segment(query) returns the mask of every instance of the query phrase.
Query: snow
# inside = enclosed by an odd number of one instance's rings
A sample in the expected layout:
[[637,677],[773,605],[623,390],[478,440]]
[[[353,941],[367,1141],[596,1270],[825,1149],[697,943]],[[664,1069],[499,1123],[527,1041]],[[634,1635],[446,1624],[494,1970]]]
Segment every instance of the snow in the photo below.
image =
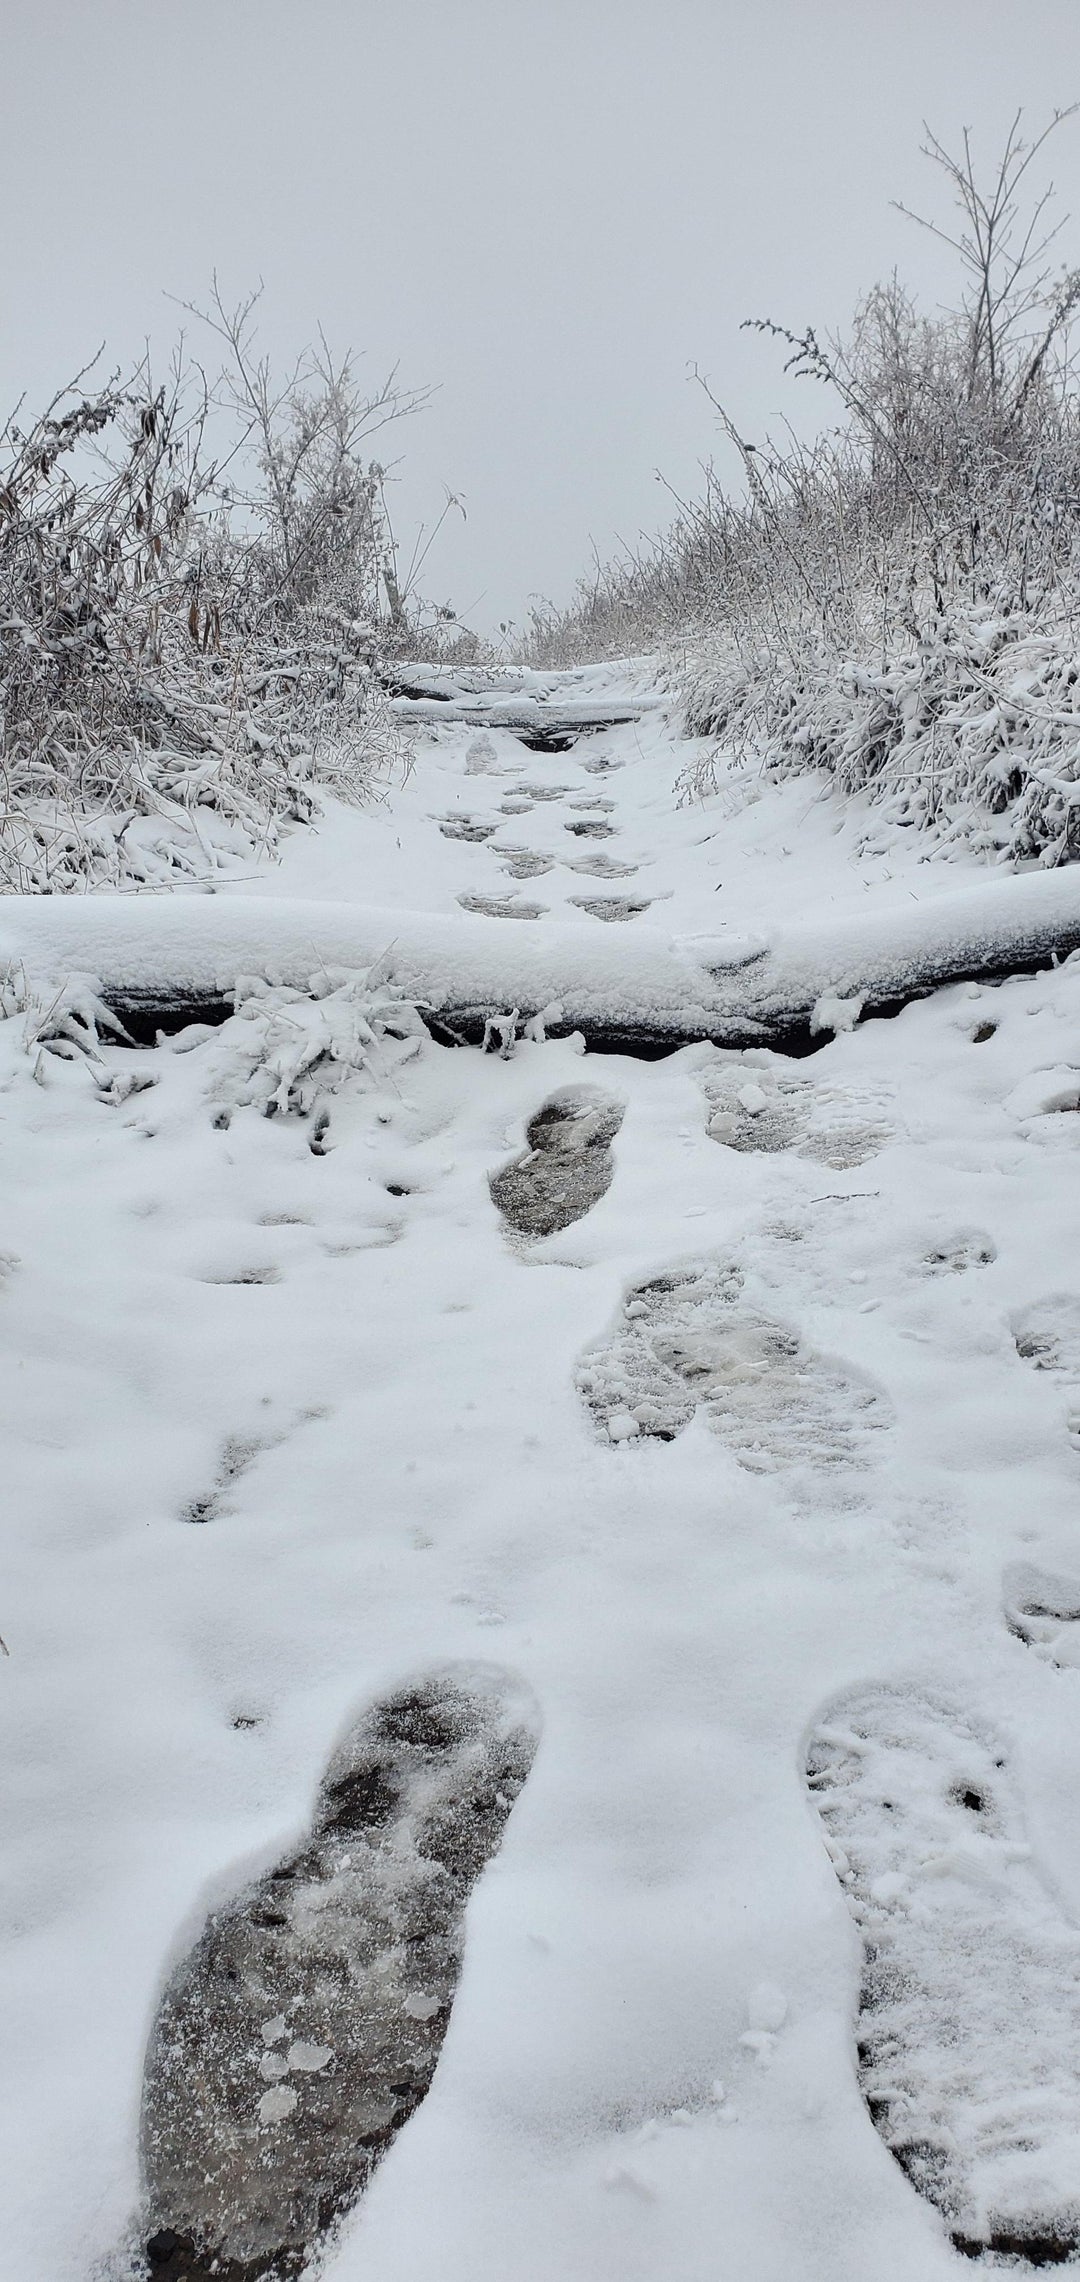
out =
[[[5,2269],[22,2282],[119,2282],[133,2271],[142,2064],[163,1989],[213,1913],[303,1844],[334,1751],[386,1694],[445,1664],[515,1674],[543,1715],[534,1765],[468,1907],[463,1968],[436,2077],[324,2259],[328,2282],[891,2282],[944,2282],[960,2270],[938,2204],[911,2182],[872,2123],[859,2084],[860,1911],[897,1927],[919,1980],[906,2098],[967,2119],[976,2199],[1064,2209],[1074,2201],[1080,2069],[1080,1697],[1075,1653],[1080,1392],[1080,960],[994,984],[963,983],[833,1037],[807,1059],[693,1044],[653,1062],[534,1036],[486,1056],[380,1030],[387,929],[480,986],[500,973],[505,1011],[561,1000],[567,976],[621,1004],[633,986],[752,991],[765,963],[678,949],[686,936],[768,947],[770,990],[855,941],[887,956],[981,936],[1008,902],[1021,932],[1080,903],[1073,874],[1005,877],[939,858],[808,780],[772,788],[740,778],[697,809],[672,802],[687,750],[659,710],[549,757],[488,731],[499,769],[571,788],[474,843],[444,839],[431,815],[498,813],[501,779],[469,772],[470,730],[449,723],[377,812],[334,809],[264,874],[215,897],[38,899],[0,917],[27,974],[146,960],[150,927],[190,978],[249,960],[292,989],[329,964],[319,995],[263,988],[228,1023],[149,1048],[26,1052],[27,1013],[0,1022],[5,1473],[2,1992]],[[508,1227],[490,1190],[544,1104],[581,1086],[620,1105],[610,1179],[580,1218],[535,1239]],[[564,803],[601,788],[652,912],[612,927],[578,913]],[[275,2132],[332,2072],[325,2040],[268,2004],[253,2031]],[[553,854],[542,922],[466,917],[455,898],[496,882],[504,837]],[[833,1829],[805,1772],[824,1733],[870,1755]],[[902,1751],[885,1711],[901,1707],[912,1831],[892,1834],[870,1776]],[[993,1829],[948,1802],[957,1752],[970,1782],[996,1783]],[[921,2064],[948,2009],[964,2029],[949,2071]],[[1035,2157],[1014,2158],[1019,2111],[1034,2119]]]

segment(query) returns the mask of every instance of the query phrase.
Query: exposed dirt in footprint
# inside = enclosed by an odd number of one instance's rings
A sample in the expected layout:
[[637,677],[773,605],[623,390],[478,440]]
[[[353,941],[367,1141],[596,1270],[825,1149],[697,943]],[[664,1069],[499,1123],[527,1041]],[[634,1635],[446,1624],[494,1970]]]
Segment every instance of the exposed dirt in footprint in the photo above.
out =
[[524,879],[543,875],[553,869],[555,858],[522,848],[507,849],[495,848],[491,851],[503,858],[501,868],[513,878]]
[[972,2258],[991,2251],[1039,2265],[1060,2263],[1080,2250],[1077,2148],[1080,2131],[1080,1942],[1033,1869],[1001,1750],[952,1711],[919,1694],[882,1687],[859,1690],[834,1701],[816,1723],[807,1754],[807,1781],[825,1828],[827,1846],[864,1943],[857,2037],[858,2078],[875,2126],[914,2186],[939,2210],[955,2247]]
[[1080,1579],[1063,1578],[1023,1562],[1008,1568],[1003,1579],[1003,1609],[1009,1629],[1045,1660],[1063,1668],[1080,1668]]
[[476,913],[499,918],[535,920],[544,915],[548,907],[516,897],[497,898],[475,893],[459,894],[456,900],[463,909]]
[[635,900],[623,897],[607,896],[603,897],[570,897],[571,904],[599,919],[610,922],[625,922],[651,908],[651,899]]
[[616,827],[602,819],[583,819],[565,824],[564,829],[577,837],[597,840],[601,840],[616,836]]
[[838,1170],[856,1166],[874,1154],[893,1136],[881,1095],[820,1086],[756,1060],[734,1056],[705,1071],[703,1085],[709,1108],[707,1133],[723,1145],[741,1152],[777,1153],[788,1150]]
[[547,1236],[576,1222],[608,1191],[615,1170],[610,1146],[623,1121],[624,1106],[591,1086],[567,1087],[551,1097],[526,1125],[527,1150],[489,1178],[492,1199],[514,1230],[529,1236]]
[[491,838],[497,828],[495,823],[481,823],[468,818],[438,820],[441,835],[451,840],[475,843],[481,843]]
[[577,1386],[599,1430],[614,1443],[648,1436],[671,1440],[701,1407],[709,1425],[746,1469],[768,1473],[793,1464],[829,1467],[862,1463],[867,1433],[891,1423],[891,1408],[879,1390],[808,1350],[795,1330],[761,1315],[742,1302],[742,1274],[732,1263],[711,1261],[682,1268],[638,1286],[627,1297],[614,1333],[583,1356],[577,1374]]
[[311,1836],[300,1851],[211,1917],[197,1944],[175,1972],[160,2005],[147,2058],[142,2127],[147,2253],[154,2282],[215,2275],[223,2282],[298,2276],[310,2250],[360,2194],[378,2161],[431,2086],[460,1972],[466,1903],[472,1886],[494,1852],[534,1755],[538,1726],[534,1701],[513,1676],[486,1666],[439,1672],[385,1701],[365,1718],[336,1752],[318,1797]]

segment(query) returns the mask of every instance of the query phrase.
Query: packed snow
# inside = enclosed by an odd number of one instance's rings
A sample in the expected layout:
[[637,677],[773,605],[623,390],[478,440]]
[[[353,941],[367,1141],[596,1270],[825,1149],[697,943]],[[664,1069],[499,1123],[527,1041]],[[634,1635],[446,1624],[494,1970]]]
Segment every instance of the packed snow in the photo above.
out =
[[[1080,900],[1071,874],[1009,878],[954,846],[946,856],[819,782],[728,773],[706,803],[676,804],[689,753],[647,672],[613,670],[525,697],[621,700],[640,715],[541,754],[499,726],[425,722],[410,775],[367,813],[334,804],[268,868],[210,896],[40,899],[40,961],[24,913],[0,915],[11,958],[0,1039],[5,1175],[0,1271],[5,1449],[3,1876],[3,2271],[22,2282],[134,2282],[161,2205],[153,2152],[161,2083],[189,2164],[184,2052],[208,2114],[206,2043],[178,2005],[278,1872],[369,1915],[408,1883],[417,1816],[358,1868],[326,1805],[394,1707],[436,1681],[525,1737],[429,1985],[381,1934],[361,1960],[418,2076],[354,2184],[310,2271],[343,2282],[929,2282],[1076,2242],[1080,2127],[1080,1391],[1080,958],[990,982],[954,982],[887,1019],[856,1019],[859,972],[845,969],[814,1054],[686,1043],[661,1060],[588,1052],[516,984],[566,928],[585,983],[654,956],[739,980],[783,943],[905,939],[1008,891]],[[342,2023],[291,1966],[236,2029],[243,2136],[265,2172],[334,2097]],[[145,947],[151,918],[174,944],[236,939],[252,957],[231,1018],[133,1049],[98,1024],[96,926]],[[413,915],[425,945],[507,974],[488,1053],[431,1038],[369,915]],[[465,913],[463,898],[516,896],[519,877],[540,920]],[[286,910],[306,973],[257,959]],[[48,998],[68,928],[82,930],[71,999]],[[479,1712],[427,1799],[478,1750]]]

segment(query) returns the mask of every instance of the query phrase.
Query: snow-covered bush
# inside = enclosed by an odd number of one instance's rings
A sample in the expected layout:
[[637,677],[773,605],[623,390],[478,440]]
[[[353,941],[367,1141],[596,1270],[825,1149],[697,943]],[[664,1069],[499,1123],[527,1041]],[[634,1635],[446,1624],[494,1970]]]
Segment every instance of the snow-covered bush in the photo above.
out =
[[361,799],[404,754],[375,670],[381,655],[413,637],[382,499],[383,469],[366,455],[375,431],[417,405],[392,380],[370,397],[358,388],[349,359],[337,363],[320,347],[278,385],[255,349],[250,303],[230,315],[217,296],[207,319],[226,345],[226,370],[212,386],[179,354],[167,385],[157,386],[146,362],[127,378],[86,392],[80,379],[33,422],[16,415],[0,436],[0,889],[48,893],[77,887],[210,880],[275,842],[280,826],[315,814],[320,784]]
[[1016,122],[989,187],[980,186],[967,143],[957,159],[932,138],[927,153],[944,171],[962,217],[954,238],[967,283],[958,311],[926,318],[895,281],[866,297],[846,342],[828,344],[763,323],[757,329],[783,342],[789,371],[827,386],[841,404],[841,424],[811,442],[749,443],[717,400],[709,398],[744,481],[735,493],[709,471],[704,496],[653,549],[596,573],[564,617],[538,615],[534,630],[537,657],[576,656],[583,640],[611,653],[666,643],[685,694],[687,729],[713,743],[684,790],[709,791],[732,755],[784,772],[824,769],[844,788],[888,799],[899,819],[959,834],[1010,857],[1056,862],[1080,855],[1080,413],[1069,328],[1080,305],[1080,270],[1051,273],[1042,199],[1023,211],[1030,168],[1046,137],[1025,143]]
[[417,1006],[381,978],[378,965],[362,970],[327,969],[312,975],[306,989],[271,985],[257,977],[240,977],[234,992],[237,1020],[226,1025],[213,1088],[214,1098],[226,1107],[255,1106],[266,1116],[292,1113],[312,1120],[315,1136],[320,1140],[329,1122],[329,1104],[334,1097],[373,1086],[393,1086],[399,1070],[422,1051],[427,1035]]

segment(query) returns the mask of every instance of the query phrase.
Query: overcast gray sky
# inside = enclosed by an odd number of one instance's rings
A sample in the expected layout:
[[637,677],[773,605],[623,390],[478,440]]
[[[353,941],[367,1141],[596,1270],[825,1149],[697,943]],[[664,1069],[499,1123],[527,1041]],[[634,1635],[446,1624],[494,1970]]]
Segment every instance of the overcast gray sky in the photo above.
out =
[[[827,329],[843,322],[858,291],[898,265],[931,301],[948,295],[949,269],[934,243],[889,209],[894,196],[925,209],[941,196],[918,150],[924,116],[947,142],[966,124],[991,156],[1019,103],[1033,129],[1080,95],[1080,9],[1070,0],[490,0],[2,0],[6,94],[0,162],[0,400],[40,399],[104,338],[117,358],[176,327],[165,293],[199,299],[216,265],[228,294],[265,280],[264,339],[275,354],[303,344],[321,320],[333,344],[366,350],[373,378],[397,361],[404,382],[439,384],[432,407],[398,439],[404,463],[392,503],[406,558],[419,521],[437,516],[447,487],[464,497],[469,520],[450,519],[429,560],[428,585],[486,631],[504,616],[521,621],[533,592],[565,600],[595,541],[602,555],[668,519],[656,469],[684,491],[714,444],[708,405],[686,375],[696,359],[750,435],[794,401],[775,350],[737,327],[757,312]],[[1061,249],[1080,261],[1080,120],[1054,138],[1051,170],[1076,221]]]

